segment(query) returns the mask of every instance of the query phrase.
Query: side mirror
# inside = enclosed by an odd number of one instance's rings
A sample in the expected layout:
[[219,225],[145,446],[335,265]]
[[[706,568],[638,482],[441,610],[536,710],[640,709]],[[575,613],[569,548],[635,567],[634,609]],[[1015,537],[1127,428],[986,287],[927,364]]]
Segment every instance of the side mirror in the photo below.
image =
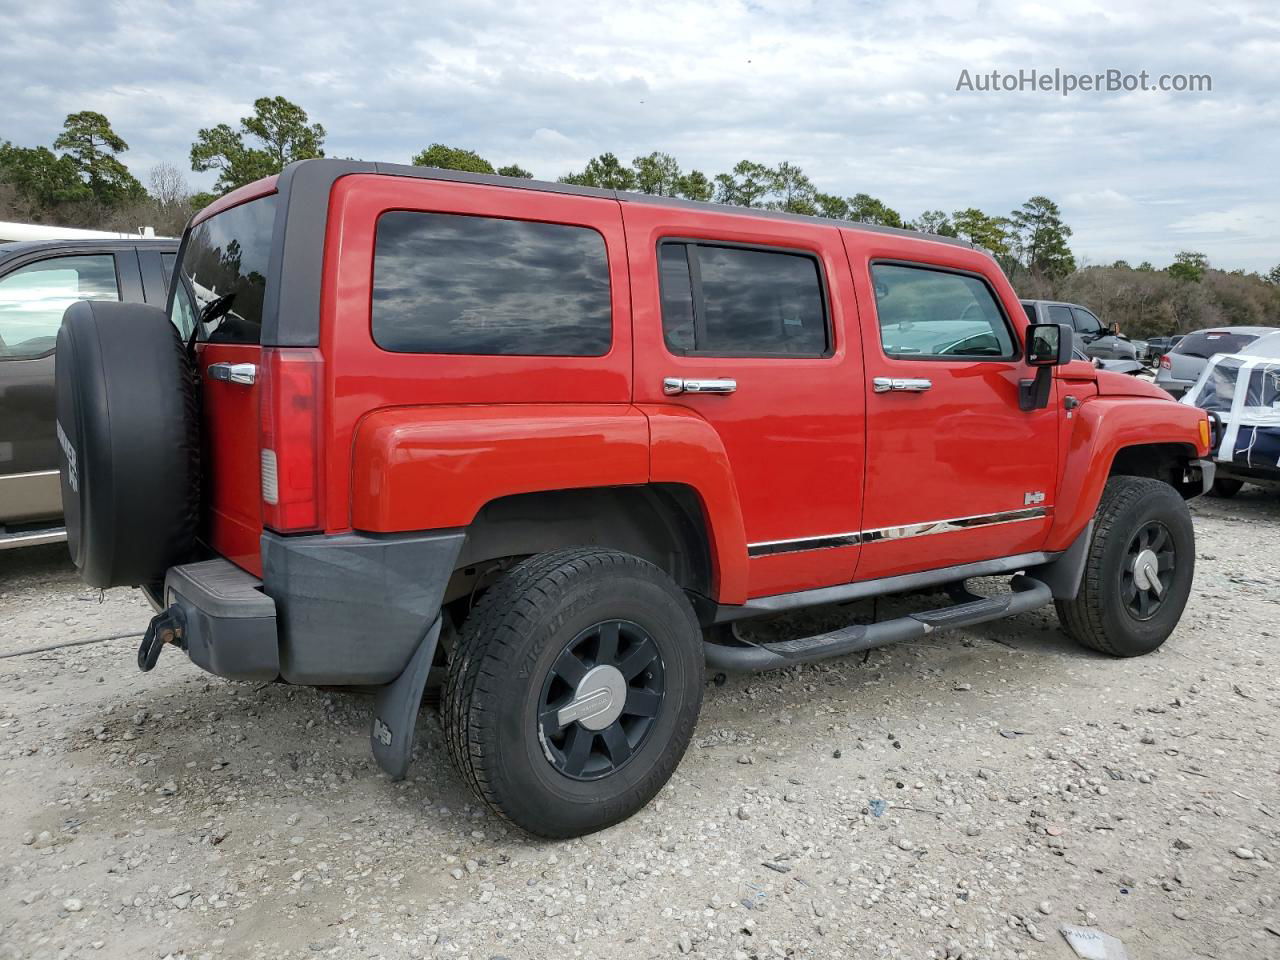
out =
[[1028,325],[1026,336],[1026,360],[1029,365],[1039,367],[1062,365],[1071,362],[1073,350],[1073,329],[1065,324],[1045,323],[1037,323]]
[[1025,412],[1048,407],[1052,380],[1051,367],[1067,364],[1073,359],[1073,329],[1065,324],[1041,323],[1028,325],[1026,332],[1026,362],[1037,369],[1034,379],[1019,380],[1019,394],[1020,408]]

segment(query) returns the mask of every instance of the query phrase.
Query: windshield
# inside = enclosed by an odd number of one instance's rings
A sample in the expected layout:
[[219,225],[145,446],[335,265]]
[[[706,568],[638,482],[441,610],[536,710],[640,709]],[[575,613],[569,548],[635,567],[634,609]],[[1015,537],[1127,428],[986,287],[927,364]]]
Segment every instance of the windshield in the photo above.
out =
[[1240,348],[1257,339],[1255,334],[1235,334],[1223,331],[1202,331],[1186,335],[1172,352],[1202,358],[1206,358],[1219,353],[1229,354],[1238,352]]
[[181,283],[173,299],[172,320],[185,337],[189,336],[198,318],[209,308],[205,323],[201,324],[198,339],[214,342],[259,343],[277,196],[269,195],[228,209],[194,226],[187,240],[179,273]]

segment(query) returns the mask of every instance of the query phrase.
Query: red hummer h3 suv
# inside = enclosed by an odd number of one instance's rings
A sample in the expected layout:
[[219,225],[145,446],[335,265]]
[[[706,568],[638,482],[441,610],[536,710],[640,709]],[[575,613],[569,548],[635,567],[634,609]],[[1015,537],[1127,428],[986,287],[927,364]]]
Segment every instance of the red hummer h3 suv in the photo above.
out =
[[[1191,589],[1195,552],[1187,501],[1212,482],[1207,417],[1148,384],[1073,360],[1070,327],[1031,323],[993,257],[962,242],[900,230],[564,185],[372,163],[312,159],[222,198],[194,218],[183,239],[168,309],[87,301],[68,309],[57,344],[57,412],[70,552],[89,585],[141,585],[158,610],[138,653],[147,670],[167,643],[224,678],[376,687],[370,738],[378,761],[394,778],[405,775],[424,687],[441,683],[444,736],[458,769],[488,806],[530,832],[563,838],[599,829],[629,816],[659,791],[684,753],[698,716],[706,672],[784,667],[1056,604],[1065,631],[1087,646],[1123,657],[1155,650],[1175,628]],[[934,592],[913,614],[782,643],[740,639],[734,621],[819,604],[924,589]],[[1009,589],[979,597],[965,580],[1009,574]]]

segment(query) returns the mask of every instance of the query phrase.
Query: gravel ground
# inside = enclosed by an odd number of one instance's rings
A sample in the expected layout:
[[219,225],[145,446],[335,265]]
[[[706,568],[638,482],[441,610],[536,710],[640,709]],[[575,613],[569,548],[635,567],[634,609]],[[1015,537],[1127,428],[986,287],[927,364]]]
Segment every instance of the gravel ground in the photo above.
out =
[[[1130,958],[1280,958],[1280,499],[1249,486],[1235,501],[1196,501],[1199,559],[1196,588],[1182,625],[1158,654],[1122,662],[1076,648],[1061,634],[1051,611],[785,672],[708,683],[702,719],[685,761],[654,803],[628,822],[581,841],[531,841],[477,806],[448,764],[435,712],[421,712],[418,756],[407,782],[392,784],[372,764],[367,739],[370,698],[352,693],[226,682],[203,674],[172,650],[145,676],[135,668],[133,638],[12,656],[35,646],[141,630],[149,610],[132,591],[91,592],[76,581],[59,546],[0,556],[0,958],[129,957],[645,958],[650,957],[1073,958],[1059,925],[1092,925],[1124,940]],[[857,607],[806,612],[756,629],[798,635],[867,612]]]

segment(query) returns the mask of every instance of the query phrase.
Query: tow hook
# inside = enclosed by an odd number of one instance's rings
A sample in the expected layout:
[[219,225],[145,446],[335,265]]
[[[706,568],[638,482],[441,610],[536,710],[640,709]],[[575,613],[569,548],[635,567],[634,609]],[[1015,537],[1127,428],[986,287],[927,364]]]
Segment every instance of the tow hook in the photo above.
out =
[[177,604],[170,606],[152,618],[140,644],[137,657],[140,670],[146,673],[153,669],[157,662],[163,645],[171,643],[181,648],[184,648],[185,616]]

